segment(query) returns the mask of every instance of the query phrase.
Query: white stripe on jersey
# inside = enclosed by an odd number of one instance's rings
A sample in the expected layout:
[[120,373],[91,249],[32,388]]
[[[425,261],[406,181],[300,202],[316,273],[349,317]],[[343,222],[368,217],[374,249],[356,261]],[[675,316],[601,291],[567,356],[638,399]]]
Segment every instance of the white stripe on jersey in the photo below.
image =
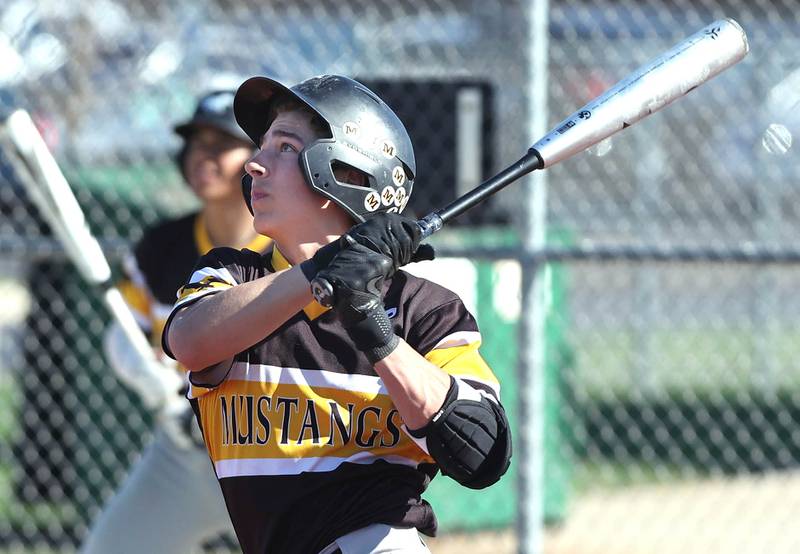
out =
[[[199,283],[203,279],[209,277],[215,277],[233,286],[239,284],[233,277],[231,273],[225,268],[217,268],[205,267],[196,271],[191,275],[188,285]],[[211,288],[200,290],[177,301],[174,307],[176,308],[188,302],[211,292],[216,292],[220,289]]]
[[389,394],[378,376],[345,374],[322,370],[310,370],[295,368],[288,368],[259,364],[249,364],[245,362],[235,362],[227,378],[228,382],[234,380],[280,384],[308,385],[312,387],[329,388],[372,394]]
[[457,398],[460,400],[471,400],[479,402],[484,397],[497,404],[497,399],[484,390],[478,389],[470,385],[467,381],[472,381],[479,382],[487,386],[499,397],[500,391],[499,383],[493,383],[484,381],[471,376],[467,376],[459,375],[454,377],[457,387]]
[[295,458],[291,459],[280,458],[230,459],[217,461],[214,465],[218,478],[256,476],[295,475],[305,472],[326,472],[333,471],[343,463],[371,464],[378,460],[384,460],[390,463],[413,467],[417,467],[419,462],[405,457],[388,455],[384,456],[379,456],[366,452],[361,452],[347,458],[335,457]]
[[480,345],[482,338],[480,332],[476,331],[457,331],[442,338],[431,350],[451,348],[461,346],[465,346],[476,343]]
[[425,437],[419,438],[412,436],[407,427],[404,423],[401,428],[408,438],[409,438],[422,450],[427,454],[430,455],[427,444],[427,440]]
[[[462,375],[453,375],[459,386],[459,398],[462,398],[461,389],[462,386],[469,387],[469,390],[475,391],[475,392],[487,397],[496,402],[496,400],[489,395],[483,390],[477,389],[469,384],[469,381],[480,383],[491,389],[497,395],[498,399],[500,395],[500,386],[498,382],[485,380],[471,375]],[[463,397],[470,399],[477,400],[477,398],[473,398]]]

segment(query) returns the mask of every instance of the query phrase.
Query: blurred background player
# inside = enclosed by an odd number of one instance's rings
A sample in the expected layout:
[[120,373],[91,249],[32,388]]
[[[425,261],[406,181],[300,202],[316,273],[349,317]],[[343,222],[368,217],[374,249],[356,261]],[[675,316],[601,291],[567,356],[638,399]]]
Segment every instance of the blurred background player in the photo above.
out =
[[[184,398],[183,373],[155,347],[162,362],[156,386],[139,365],[120,328],[113,324],[107,331],[104,345],[108,359],[121,381],[137,392],[147,406],[164,405],[153,440],[124,483],[94,523],[81,551],[87,554],[162,552],[183,553],[198,550],[203,543],[230,528],[229,517],[188,401]],[[217,91],[206,95],[199,102],[191,120],[174,128],[185,142],[177,157],[181,173],[201,203],[200,209],[180,218],[163,222],[147,230],[125,263],[126,279],[121,285],[124,295],[143,328],[157,345],[166,316],[175,302],[177,290],[187,279],[198,257],[215,247],[228,246],[261,252],[270,245],[271,240],[254,232],[251,215],[242,199],[241,182],[244,164],[253,152],[252,144],[235,122],[232,103],[233,91]]]

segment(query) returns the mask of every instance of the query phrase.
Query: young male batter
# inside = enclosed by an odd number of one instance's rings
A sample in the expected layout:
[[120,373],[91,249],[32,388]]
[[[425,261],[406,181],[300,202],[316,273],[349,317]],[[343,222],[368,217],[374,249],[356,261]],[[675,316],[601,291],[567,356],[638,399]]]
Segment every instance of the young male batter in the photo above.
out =
[[[510,465],[511,441],[496,379],[479,354],[480,335],[474,320],[455,293],[397,269],[413,260],[433,257],[430,248],[419,247],[420,233],[414,221],[399,215],[411,193],[416,170],[411,142],[399,118],[372,92],[352,79],[331,75],[312,78],[290,88],[265,77],[250,78],[238,90],[233,105],[238,123],[259,148],[244,168],[252,178],[251,204],[255,230],[274,239],[274,250],[265,256],[247,250],[215,249],[201,259],[173,309],[163,335],[164,348],[190,371],[190,395],[243,552],[317,553],[428,552],[416,530],[433,536],[437,524],[431,506],[419,497],[438,469],[470,488],[483,488],[497,481]],[[308,284],[317,274],[335,285],[335,307],[328,311],[314,301]]]

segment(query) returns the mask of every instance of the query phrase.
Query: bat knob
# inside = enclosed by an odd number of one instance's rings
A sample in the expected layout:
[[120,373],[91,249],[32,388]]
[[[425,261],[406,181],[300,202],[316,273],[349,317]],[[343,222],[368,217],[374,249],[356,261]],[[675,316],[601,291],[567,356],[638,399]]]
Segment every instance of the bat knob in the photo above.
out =
[[421,233],[421,238],[423,239],[427,238],[442,228],[444,224],[443,220],[437,212],[434,212],[417,221],[417,225],[420,227]]
[[328,308],[333,305],[334,293],[333,286],[327,280],[320,278],[314,278],[311,283],[311,292],[317,302],[323,306]]

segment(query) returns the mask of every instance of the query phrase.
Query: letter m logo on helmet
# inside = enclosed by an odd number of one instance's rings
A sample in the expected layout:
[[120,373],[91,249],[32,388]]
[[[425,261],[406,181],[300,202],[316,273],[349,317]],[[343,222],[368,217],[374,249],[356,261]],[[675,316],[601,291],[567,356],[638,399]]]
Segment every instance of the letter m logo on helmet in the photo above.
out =
[[[290,98],[305,106],[320,117],[329,128],[329,135],[306,145],[300,155],[300,162],[306,181],[314,190],[338,204],[359,222],[379,212],[401,212],[405,207],[412,192],[416,169],[413,147],[405,127],[396,115],[377,95],[362,84],[352,79],[336,75],[323,75],[306,80],[292,87],[288,87],[268,77],[252,77],[239,87],[234,100],[234,111],[237,122],[257,146],[271,124],[270,116],[274,102],[279,99]],[[365,186],[341,182],[334,177],[336,168],[353,168],[366,176]]]

